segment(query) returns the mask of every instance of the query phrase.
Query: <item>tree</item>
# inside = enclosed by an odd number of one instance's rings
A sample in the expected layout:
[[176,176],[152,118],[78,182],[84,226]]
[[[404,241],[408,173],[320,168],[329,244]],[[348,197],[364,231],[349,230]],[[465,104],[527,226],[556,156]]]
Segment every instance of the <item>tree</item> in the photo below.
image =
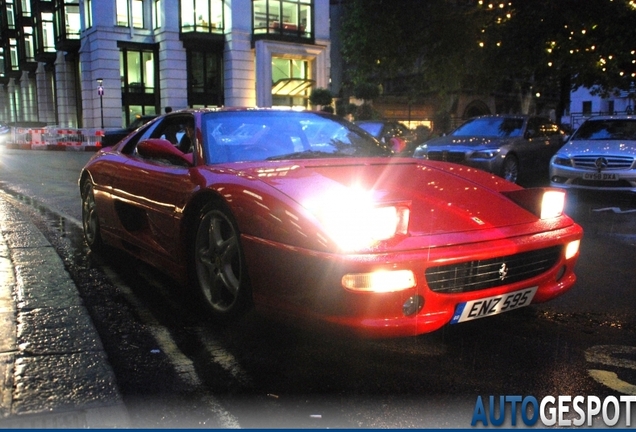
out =
[[323,88],[314,88],[310,95],[309,100],[312,105],[321,106],[321,110],[329,112],[333,112],[333,108],[331,105],[333,101],[333,97],[331,91],[327,89]]
[[632,0],[512,0],[498,3],[487,0],[349,0],[342,22],[343,57],[349,66],[349,79],[353,85],[362,82],[390,82],[392,87],[407,95],[437,95],[443,110],[450,109],[459,91],[515,95],[508,109],[528,108],[535,95],[556,94],[564,107],[571,91],[583,85],[605,94],[615,89],[627,89],[636,76],[636,3]]

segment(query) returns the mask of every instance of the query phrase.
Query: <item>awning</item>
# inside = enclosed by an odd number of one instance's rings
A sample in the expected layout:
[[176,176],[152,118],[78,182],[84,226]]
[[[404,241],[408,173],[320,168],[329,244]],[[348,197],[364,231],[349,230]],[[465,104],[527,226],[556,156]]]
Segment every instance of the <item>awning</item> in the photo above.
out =
[[274,83],[272,90],[272,94],[279,96],[295,96],[312,87],[314,83],[314,80],[303,79],[297,78],[291,78],[287,79],[282,79]]

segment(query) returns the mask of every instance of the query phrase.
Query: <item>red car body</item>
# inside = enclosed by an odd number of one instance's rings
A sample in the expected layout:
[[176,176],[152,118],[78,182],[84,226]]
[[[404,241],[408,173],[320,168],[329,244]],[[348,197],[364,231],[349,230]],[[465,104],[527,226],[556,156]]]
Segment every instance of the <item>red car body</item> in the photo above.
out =
[[[503,312],[502,304],[518,306],[546,301],[565,293],[576,281],[574,270],[582,229],[564,214],[543,218],[537,215],[544,189],[525,189],[483,171],[448,163],[393,157],[376,141],[346,123],[326,114],[275,112],[274,116],[303,116],[301,132],[309,135],[315,118],[360,133],[377,154],[366,157],[279,155],[270,160],[215,160],[206,141],[227,142],[234,151],[239,145],[219,133],[212,139],[212,127],[203,124],[216,116],[269,112],[257,110],[198,110],[167,114],[111,148],[102,149],[86,165],[80,179],[88,244],[95,248],[102,242],[119,247],[188,284],[199,274],[244,290],[248,298],[239,309],[252,305],[261,310],[371,336],[388,337],[415,335],[436,330],[449,323]],[[373,200],[406,210],[407,222],[393,236],[351,249],[343,248],[321,217],[327,206],[339,207],[338,196],[367,190]],[[207,248],[197,245],[214,236],[213,228],[197,229],[205,218],[201,209],[220,206],[236,228],[240,252],[231,266],[238,280],[228,284],[221,252],[211,262],[197,251]],[[181,155],[168,148],[152,129],[176,115],[193,119],[196,126],[192,152]],[[412,285],[389,290],[352,286],[375,274],[397,274],[406,269]],[[350,213],[344,201],[342,217]],[[461,320],[463,303],[470,302]],[[203,268],[215,268],[208,274]]]

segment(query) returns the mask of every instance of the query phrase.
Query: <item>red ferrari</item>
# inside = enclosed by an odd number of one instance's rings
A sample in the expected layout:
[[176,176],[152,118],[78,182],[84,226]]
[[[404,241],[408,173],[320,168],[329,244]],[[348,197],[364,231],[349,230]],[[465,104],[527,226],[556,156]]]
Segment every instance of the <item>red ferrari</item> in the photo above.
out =
[[422,334],[448,325],[493,315],[557,297],[573,287],[582,229],[563,213],[565,192],[551,188],[524,188],[477,169],[443,162],[391,157],[391,150],[353,124],[330,114],[266,109],[209,109],[174,112],[157,118],[112,147],[102,149],[86,165],[79,178],[85,239],[93,251],[107,244],[123,249],[193,287],[214,318],[227,321],[251,307],[369,336],[390,337]]

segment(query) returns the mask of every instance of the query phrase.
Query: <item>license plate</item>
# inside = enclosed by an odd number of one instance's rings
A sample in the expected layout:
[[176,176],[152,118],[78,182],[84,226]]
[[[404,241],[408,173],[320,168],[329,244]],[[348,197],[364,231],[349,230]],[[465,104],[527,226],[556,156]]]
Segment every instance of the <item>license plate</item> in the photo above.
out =
[[600,173],[597,172],[593,173],[584,173],[583,178],[584,180],[607,181],[617,181],[619,178],[617,174],[613,173]]
[[529,305],[539,287],[533,287],[526,289],[512,292],[506,294],[479,299],[458,304],[456,308],[455,313],[450,323],[454,324],[494,315]]

